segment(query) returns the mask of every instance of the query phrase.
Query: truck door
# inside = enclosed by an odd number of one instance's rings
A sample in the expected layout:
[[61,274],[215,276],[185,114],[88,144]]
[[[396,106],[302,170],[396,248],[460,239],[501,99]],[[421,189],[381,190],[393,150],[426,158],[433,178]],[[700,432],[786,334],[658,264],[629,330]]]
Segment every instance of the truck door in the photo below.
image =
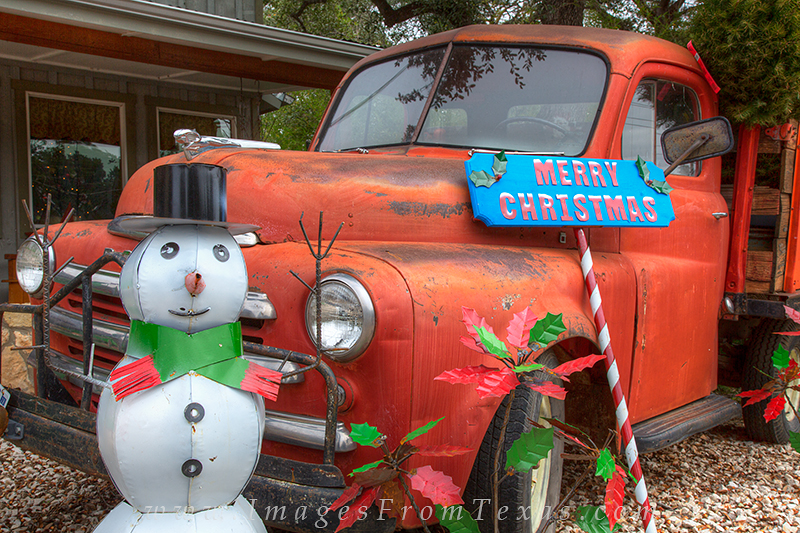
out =
[[[632,422],[641,421],[704,397],[716,388],[717,356],[717,324],[719,307],[723,294],[729,230],[728,218],[715,218],[712,213],[727,213],[727,207],[720,193],[720,160],[716,158],[704,162],[680,166],[666,179],[674,189],[670,195],[676,218],[667,229],[625,228],[620,231],[620,252],[631,260],[637,276],[637,301],[630,304],[636,317],[629,406]],[[635,159],[638,155],[666,169],[660,143],[660,134],[670,127],[716,115],[716,104],[713,94],[697,74],[668,65],[645,64],[633,79],[625,100],[622,130],[618,141],[622,159]]]

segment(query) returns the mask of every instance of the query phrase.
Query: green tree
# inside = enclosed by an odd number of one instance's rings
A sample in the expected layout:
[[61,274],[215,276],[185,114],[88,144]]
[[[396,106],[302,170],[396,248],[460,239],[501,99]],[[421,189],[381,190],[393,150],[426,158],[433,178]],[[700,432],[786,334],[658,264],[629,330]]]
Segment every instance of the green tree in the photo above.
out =
[[695,3],[687,0],[588,0],[586,12],[586,25],[637,32],[653,35],[685,46],[687,39],[688,25],[692,16]]
[[307,142],[311,140],[321,117],[325,110],[330,98],[330,92],[322,89],[313,89],[291,93],[295,100],[292,104],[261,116],[261,122],[262,140],[278,143],[283,149],[294,150],[305,150]]
[[691,27],[692,41],[721,89],[719,94],[721,113],[735,122],[751,125],[770,126],[784,122],[800,110],[800,0],[704,0],[697,8]]

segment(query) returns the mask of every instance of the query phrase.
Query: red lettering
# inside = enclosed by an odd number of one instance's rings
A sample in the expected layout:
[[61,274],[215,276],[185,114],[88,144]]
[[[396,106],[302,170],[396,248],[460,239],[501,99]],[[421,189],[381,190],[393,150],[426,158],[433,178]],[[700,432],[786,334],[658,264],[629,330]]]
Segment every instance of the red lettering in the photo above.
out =
[[616,178],[617,162],[604,162],[606,168],[610,176],[613,186],[617,187],[618,183]]
[[644,215],[648,222],[657,222],[657,214],[655,210],[654,211],[655,202],[654,198],[645,196],[643,199],[643,203],[646,211]]
[[569,178],[569,171],[565,168],[569,161],[563,160],[557,160],[556,165],[558,169],[560,181],[562,186],[572,185],[572,182]]
[[525,220],[538,220],[534,205],[533,193],[527,193],[527,201],[524,193],[518,193],[520,207],[522,214],[522,218]]
[[544,162],[538,159],[534,159],[534,169],[537,182],[538,185],[545,185],[549,184],[556,185],[558,184],[556,178],[555,171],[552,160],[548,159]]
[[586,169],[583,163],[577,160],[573,160],[573,172],[575,176],[575,181],[576,185],[581,185],[583,180],[583,185],[589,186],[589,182],[586,173]]
[[509,204],[514,204],[515,200],[512,194],[506,192],[502,192],[499,197],[501,211],[504,217],[509,220],[513,220],[516,216],[516,209],[509,209]]
[[631,222],[638,220],[644,223],[644,219],[639,208],[635,197],[629,195],[627,198],[628,211],[630,212],[630,218]]
[[[593,161],[589,161],[588,164],[590,170],[590,174],[592,178],[593,185],[596,187],[601,185],[602,187],[606,187],[606,183],[604,177],[602,173],[602,168],[600,164]],[[600,184],[598,186],[598,179]]]
[[[555,212],[553,208],[553,198],[549,195],[540,193],[538,196],[540,204],[540,209],[542,213],[542,220],[557,220]],[[548,211],[551,214],[548,217]]]
[[573,198],[573,202],[577,210],[576,217],[579,221],[586,222],[589,218],[589,214],[585,207],[586,199],[585,195],[581,194],[576,194]]
[[593,203],[596,217],[598,221],[603,221],[602,212],[600,208],[600,205],[602,201],[602,197],[598,196],[591,195],[587,198]]
[[555,196],[561,203],[561,211],[562,209],[561,221],[571,221],[575,220],[570,216],[568,209],[566,200],[570,197],[565,194],[559,194]]
[[611,221],[616,220],[628,220],[627,214],[624,207],[622,196],[617,196],[613,198],[604,194],[603,199],[606,205],[607,212]]

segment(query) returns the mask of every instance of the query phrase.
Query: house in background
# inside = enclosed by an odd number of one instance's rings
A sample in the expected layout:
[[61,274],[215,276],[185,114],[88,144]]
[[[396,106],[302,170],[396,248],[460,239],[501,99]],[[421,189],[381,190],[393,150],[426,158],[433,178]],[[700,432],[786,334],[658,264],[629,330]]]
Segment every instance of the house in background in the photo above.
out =
[[[175,150],[172,132],[179,128],[193,128],[203,134],[246,139],[259,139],[260,115],[283,104],[282,93],[303,88],[334,88],[349,67],[376,48],[264,26],[262,22],[262,0],[0,0],[0,173],[0,274],[5,278],[7,259],[31,230],[21,204],[24,198],[32,207],[36,224],[44,223],[44,200],[49,192],[55,201],[51,221],[57,222],[71,206],[80,220],[112,218],[116,201],[127,178],[145,162]],[[0,302],[8,300],[8,284],[1,283]]]

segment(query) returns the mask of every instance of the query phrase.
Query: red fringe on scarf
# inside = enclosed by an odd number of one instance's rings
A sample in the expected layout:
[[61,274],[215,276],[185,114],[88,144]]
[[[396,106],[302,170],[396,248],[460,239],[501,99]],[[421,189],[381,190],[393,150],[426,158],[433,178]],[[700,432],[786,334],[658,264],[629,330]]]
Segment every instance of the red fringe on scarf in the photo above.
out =
[[122,367],[118,367],[111,372],[110,379],[112,381],[118,380],[113,385],[113,390],[117,401],[127,396],[136,392],[148,389],[161,383],[161,378],[154,366],[152,356],[147,356]]
[[240,385],[241,389],[258,394],[270,400],[275,401],[277,400],[280,384],[282,377],[282,373],[266,368],[251,362],[245,372],[245,376]]

